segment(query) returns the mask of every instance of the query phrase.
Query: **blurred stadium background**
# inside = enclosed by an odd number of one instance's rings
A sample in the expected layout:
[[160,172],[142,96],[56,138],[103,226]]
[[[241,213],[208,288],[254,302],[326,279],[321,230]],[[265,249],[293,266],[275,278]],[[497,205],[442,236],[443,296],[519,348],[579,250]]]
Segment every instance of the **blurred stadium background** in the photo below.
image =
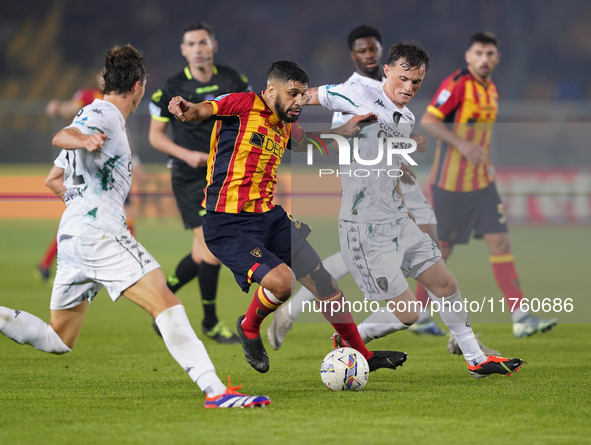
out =
[[[155,0],[106,0],[99,2],[60,0],[31,0],[26,4],[3,1],[0,31],[0,165],[0,218],[58,217],[63,207],[43,187],[43,177],[57,153],[50,143],[52,136],[67,122],[46,117],[45,108],[50,99],[69,99],[76,90],[93,85],[105,51],[115,44],[131,43],[144,51],[150,74],[145,99],[127,125],[135,146],[149,174],[143,182],[134,185],[139,215],[175,215],[175,205],[171,198],[165,156],[150,147],[147,138],[149,122],[148,105],[150,95],[168,77],[186,65],[179,50],[182,29],[190,22],[205,21],[215,26],[219,49],[214,60],[245,72],[255,90],[263,90],[267,67],[276,59],[295,59],[310,73],[311,85],[343,82],[353,70],[346,42],[347,31],[363,22],[381,29],[385,49],[399,40],[418,40],[431,52],[431,66],[422,87],[410,107],[419,118],[442,79],[461,66],[468,37],[476,31],[488,30],[499,36],[502,59],[493,77],[499,91],[500,114],[493,141],[493,161],[497,168],[499,185],[512,223],[591,224],[591,156],[587,141],[591,140],[591,27],[591,3],[584,0],[569,0],[568,5],[548,0],[502,0],[494,2],[467,0],[424,0],[415,2],[343,1],[336,3],[307,0],[271,6],[264,1],[170,2]],[[420,178],[425,183],[435,147],[432,143],[426,154],[418,156]],[[302,118],[317,122],[330,117],[321,109],[306,109]],[[290,193],[288,180],[279,192],[285,198]]]

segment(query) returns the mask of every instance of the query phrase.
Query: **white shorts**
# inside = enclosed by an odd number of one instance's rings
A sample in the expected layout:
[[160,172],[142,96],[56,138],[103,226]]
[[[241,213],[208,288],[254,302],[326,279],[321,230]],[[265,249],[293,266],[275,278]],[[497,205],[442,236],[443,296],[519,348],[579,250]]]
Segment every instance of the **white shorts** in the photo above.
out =
[[432,207],[427,200],[420,187],[417,183],[411,185],[400,182],[401,186],[401,189],[407,208],[412,211],[415,216],[416,224],[420,225],[437,224],[436,216]]
[[355,281],[367,299],[376,300],[387,300],[401,295],[408,287],[405,277],[409,276],[415,278],[438,261],[441,257],[441,253],[434,241],[427,234],[422,232],[414,222],[407,218],[390,223],[382,224],[359,223],[348,221],[339,220],[339,233],[342,256]]
[[58,242],[58,260],[56,274],[51,297],[50,309],[55,310],[69,309],[77,306],[85,300],[91,301],[104,285],[112,300],[116,301],[123,291],[138,281],[145,275],[160,266],[139,242],[129,233],[123,235],[103,238],[99,239],[93,238],[61,236]]

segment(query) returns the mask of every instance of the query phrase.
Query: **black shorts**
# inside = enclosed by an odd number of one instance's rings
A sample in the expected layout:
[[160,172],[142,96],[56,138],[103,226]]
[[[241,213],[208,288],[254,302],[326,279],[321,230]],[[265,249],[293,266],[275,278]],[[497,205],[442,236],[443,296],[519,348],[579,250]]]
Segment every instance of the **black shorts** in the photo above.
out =
[[202,226],[205,213],[205,209],[201,205],[205,195],[205,189],[207,184],[205,172],[198,170],[191,174],[187,174],[187,172],[173,167],[171,174],[171,180],[173,192],[174,193],[178,209],[181,214],[185,228],[190,229],[196,228]]
[[[232,213],[208,212],[204,219],[203,230],[205,241],[211,253],[232,271],[237,282],[243,291],[247,293],[252,282],[260,282],[267,273],[283,262],[291,267],[297,279],[301,278],[313,271],[320,262],[320,258],[306,240],[311,230],[308,225],[292,218],[280,205],[265,213]],[[292,264],[292,256],[298,256],[297,264]],[[306,253],[299,255],[299,250]]]
[[475,231],[474,237],[480,239],[486,234],[495,233],[504,233],[508,232],[504,207],[494,182],[482,189],[470,192],[453,192],[445,190],[433,185],[432,189],[435,215],[437,219],[438,237],[443,245],[466,244],[469,240],[471,233]]

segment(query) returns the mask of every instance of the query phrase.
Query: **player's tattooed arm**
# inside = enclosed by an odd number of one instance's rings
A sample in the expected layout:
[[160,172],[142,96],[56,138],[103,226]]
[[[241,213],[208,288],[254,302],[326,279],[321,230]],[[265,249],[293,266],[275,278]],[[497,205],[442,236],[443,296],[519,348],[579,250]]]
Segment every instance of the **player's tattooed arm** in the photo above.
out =
[[51,190],[63,201],[66,190],[63,183],[64,169],[61,168],[54,165],[50,171],[45,181],[45,185]]
[[210,103],[203,102],[196,104],[187,101],[179,96],[171,98],[168,107],[169,112],[175,116],[180,122],[197,121],[202,121],[207,119],[213,115],[213,107]]
[[307,89],[303,96],[304,104],[305,105],[320,105],[319,97],[318,92],[318,87],[313,87],[315,88],[311,88]]

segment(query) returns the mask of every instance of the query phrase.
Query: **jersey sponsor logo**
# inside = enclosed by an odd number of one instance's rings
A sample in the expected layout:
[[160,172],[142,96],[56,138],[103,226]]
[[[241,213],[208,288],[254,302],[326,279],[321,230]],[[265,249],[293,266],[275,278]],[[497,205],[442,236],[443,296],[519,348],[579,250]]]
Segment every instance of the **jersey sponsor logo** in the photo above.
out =
[[85,187],[82,189],[78,187],[76,187],[68,189],[64,195],[64,202],[67,204],[74,198],[83,196],[84,192],[85,191],[87,187]]
[[159,102],[163,94],[163,92],[159,89],[153,93],[153,94],[151,98],[154,102]]
[[196,88],[195,92],[198,94],[203,94],[215,91],[220,89],[218,85],[216,84],[217,85],[213,85],[202,87]]
[[283,150],[283,146],[272,139],[270,138],[266,138],[266,142],[264,148],[271,153],[281,160],[282,158]]
[[249,253],[255,257],[260,258],[262,257],[262,253],[260,249],[260,248],[257,247]]
[[149,103],[149,111],[152,116],[160,117],[161,115],[161,108],[156,105],[153,103]]
[[232,93],[228,93],[226,94],[225,94],[218,96],[212,100],[216,101],[219,101],[224,98],[228,96],[228,95]]
[[445,89],[443,89],[438,96],[436,100],[437,105],[441,105],[445,104],[451,95],[451,93],[449,90]]

